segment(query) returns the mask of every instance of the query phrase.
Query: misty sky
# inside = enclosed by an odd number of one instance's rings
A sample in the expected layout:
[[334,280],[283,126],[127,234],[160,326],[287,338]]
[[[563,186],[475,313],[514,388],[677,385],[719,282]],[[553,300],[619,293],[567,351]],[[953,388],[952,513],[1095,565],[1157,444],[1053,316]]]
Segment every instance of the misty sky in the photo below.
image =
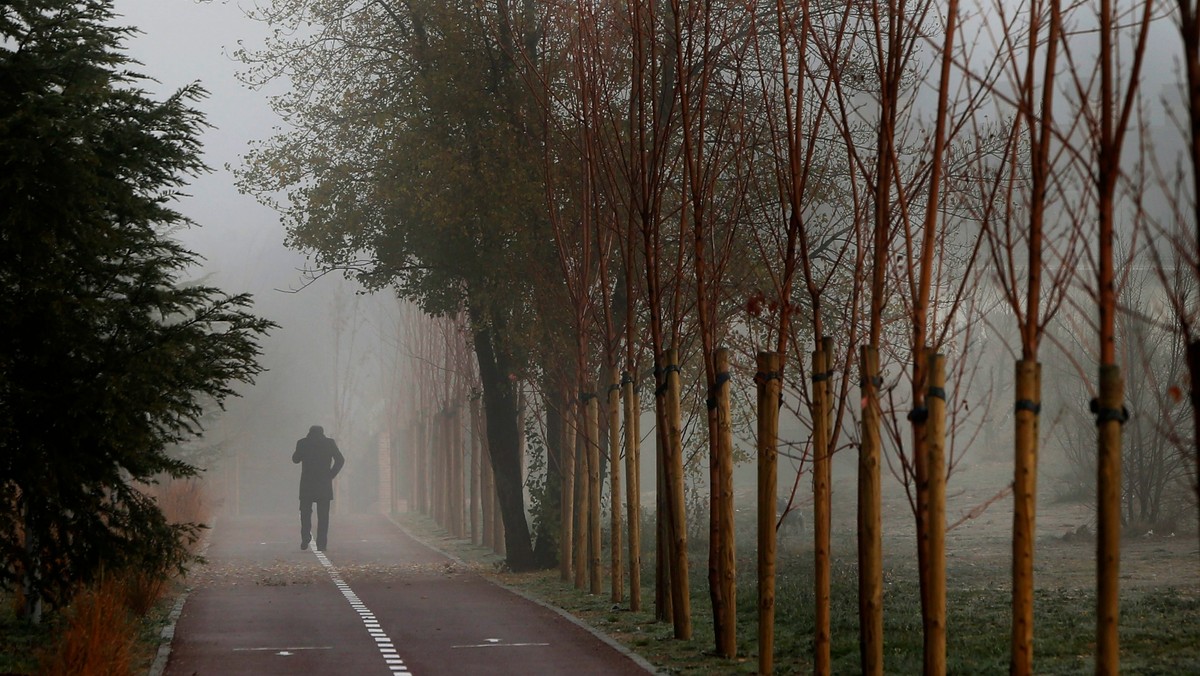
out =
[[[352,283],[332,274],[294,295],[279,290],[299,288],[305,282],[299,271],[306,257],[283,246],[285,232],[276,213],[237,191],[229,165],[237,166],[251,141],[267,138],[279,121],[269,107],[266,93],[248,89],[235,78],[240,66],[231,56],[239,40],[258,45],[267,31],[263,25],[247,19],[237,2],[197,2],[193,0],[115,0],[120,25],[136,26],[142,33],[127,41],[127,53],[143,64],[138,70],[159,82],[150,84],[152,94],[159,99],[196,80],[211,93],[199,106],[213,127],[203,134],[205,161],[214,171],[191,182],[190,196],[177,207],[199,225],[179,236],[189,248],[208,259],[204,268],[193,273],[229,292],[249,292],[255,295],[256,312],[281,324],[265,342],[263,362],[269,369],[253,388],[244,388],[245,397],[228,402],[229,412],[210,428],[210,437],[241,451],[245,467],[276,468],[292,491],[290,456],[294,443],[313,424],[321,424],[332,434],[333,389],[332,316],[336,298],[352,307],[383,300],[354,299]],[[360,341],[368,341],[373,330],[365,324],[377,318],[359,309]],[[351,460],[359,449],[349,447],[351,438],[341,442]]]

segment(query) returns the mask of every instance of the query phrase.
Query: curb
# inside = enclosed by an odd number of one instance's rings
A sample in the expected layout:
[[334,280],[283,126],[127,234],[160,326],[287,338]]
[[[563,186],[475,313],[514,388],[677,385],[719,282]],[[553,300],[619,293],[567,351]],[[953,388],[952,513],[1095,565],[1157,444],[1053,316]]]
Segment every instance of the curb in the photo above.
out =
[[177,598],[168,617],[168,624],[161,630],[159,647],[154,661],[147,676],[162,676],[169,660],[176,625],[182,611],[185,602],[192,588],[188,586]]
[[[610,636],[604,633],[567,611],[485,575],[480,576],[490,583],[526,600],[553,612],[587,632],[628,658],[647,672],[653,674],[665,674],[669,672],[659,670],[644,658]],[[441,550],[414,534],[389,514],[384,517],[401,531],[427,548],[440,554],[465,567],[471,567],[458,556]]]
[[[167,625],[162,628],[158,647],[155,658],[148,672],[148,676],[162,676],[168,664],[176,627],[186,601],[194,587],[188,586],[177,597],[168,616]],[[215,517],[212,523],[208,525],[203,543],[198,551],[197,556],[202,557],[211,543],[211,534],[216,525]]]

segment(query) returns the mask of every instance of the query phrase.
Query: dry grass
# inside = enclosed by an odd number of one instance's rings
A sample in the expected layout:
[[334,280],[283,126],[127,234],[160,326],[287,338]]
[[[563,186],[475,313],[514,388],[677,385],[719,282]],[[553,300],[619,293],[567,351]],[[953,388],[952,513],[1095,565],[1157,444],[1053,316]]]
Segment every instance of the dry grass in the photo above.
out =
[[139,629],[136,620],[126,605],[127,585],[123,579],[107,578],[79,592],[65,615],[63,627],[56,640],[43,656],[39,668],[39,673],[85,676],[122,676],[133,673]]
[[201,524],[206,523],[211,513],[211,506],[208,499],[208,493],[202,481],[194,478],[170,480],[142,487],[142,492],[153,498],[168,521],[175,524],[184,523],[192,523]]
[[[40,655],[38,673],[55,675],[90,676],[111,676],[131,674],[144,669],[146,656],[155,646],[146,645],[142,625],[171,589],[172,580],[154,571],[128,570],[118,574],[102,576],[100,581],[82,590],[63,615],[61,627],[53,641]],[[203,524],[210,514],[210,506],[203,483],[196,479],[168,481],[139,487],[145,494],[153,498],[169,522]]]

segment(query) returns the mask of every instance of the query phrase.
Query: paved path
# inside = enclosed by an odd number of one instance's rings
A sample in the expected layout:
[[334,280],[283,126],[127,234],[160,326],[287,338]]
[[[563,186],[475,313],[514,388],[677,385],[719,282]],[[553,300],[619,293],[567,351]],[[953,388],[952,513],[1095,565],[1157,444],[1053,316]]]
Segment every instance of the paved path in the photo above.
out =
[[194,573],[193,587],[179,619],[166,672],[167,676],[224,676],[240,674],[414,674],[540,675],[545,674],[647,674],[634,660],[557,613],[503,589],[413,539],[381,516],[333,516],[328,553],[298,550],[298,520],[283,517],[221,518],[214,529],[205,567]]

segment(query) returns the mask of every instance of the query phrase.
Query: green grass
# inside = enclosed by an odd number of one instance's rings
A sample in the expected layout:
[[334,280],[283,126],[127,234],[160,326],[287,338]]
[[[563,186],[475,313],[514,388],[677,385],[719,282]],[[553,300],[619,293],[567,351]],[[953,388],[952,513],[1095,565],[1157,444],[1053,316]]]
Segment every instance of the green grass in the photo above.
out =
[[[686,641],[674,640],[672,625],[654,622],[653,553],[643,556],[644,612],[629,612],[627,600],[615,611],[607,593],[595,597],[559,580],[558,571],[517,574],[496,572],[494,555],[458,540],[456,554],[507,585],[568,611],[619,641],[667,673],[695,675],[753,673],[758,669],[755,562],[747,552],[738,560],[738,658],[729,660],[714,656],[704,551],[693,549],[691,560],[692,639]],[[952,562],[948,573],[947,660],[949,674],[1008,674],[1010,603],[1007,561],[1001,562]],[[1128,674],[1200,673],[1200,601],[1195,590],[1163,586],[1128,586],[1122,590],[1121,641],[1121,671]],[[1035,599],[1035,668],[1038,674],[1085,674],[1093,671],[1095,597],[1092,590],[1046,586],[1051,575],[1041,577]],[[812,553],[800,550],[780,558],[777,573],[775,658],[776,674],[812,672],[813,593]],[[885,671],[891,674],[920,674],[922,663],[922,629],[916,565],[897,565],[886,570],[884,603]],[[859,673],[856,563],[837,559],[833,563],[831,616],[833,673]],[[427,519],[405,515],[402,520],[419,537],[444,541],[448,536]]]
[[18,618],[15,614],[15,601],[12,595],[0,591],[0,674],[30,674],[35,672],[39,653],[53,640],[55,628],[52,623],[47,622],[39,625],[33,625]]

